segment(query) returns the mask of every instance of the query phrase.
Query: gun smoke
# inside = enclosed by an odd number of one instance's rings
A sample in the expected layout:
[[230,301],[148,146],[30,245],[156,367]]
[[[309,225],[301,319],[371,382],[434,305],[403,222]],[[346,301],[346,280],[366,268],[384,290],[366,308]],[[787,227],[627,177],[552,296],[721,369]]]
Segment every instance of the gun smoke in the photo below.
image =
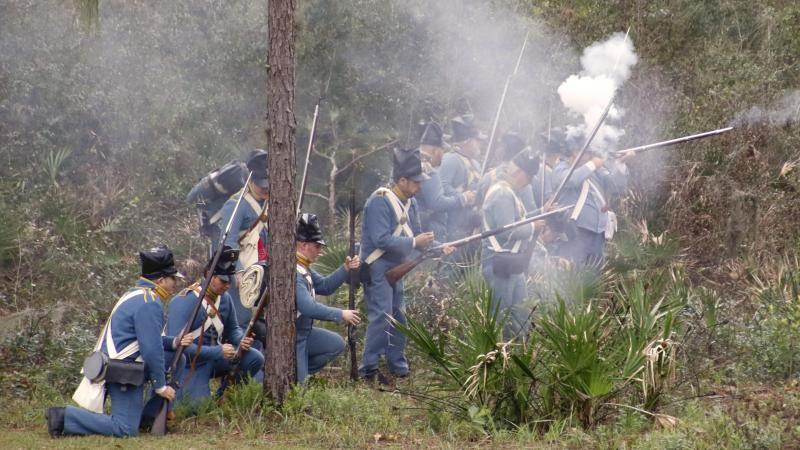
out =
[[744,126],[764,125],[773,126],[782,126],[797,123],[800,119],[800,90],[794,90],[784,94],[781,98],[776,101],[768,108],[763,108],[756,106],[751,107],[749,110],[738,113],[731,122],[730,125],[735,127]]
[[[569,111],[572,116],[582,118],[583,124],[567,126],[568,135],[575,137],[583,137],[594,127],[608,103],[622,84],[630,77],[632,68],[638,61],[632,42],[624,33],[615,33],[602,42],[596,42],[585,49],[581,58],[582,72],[568,77],[558,88],[558,93],[562,103]],[[607,151],[616,144],[625,133],[623,129],[609,123],[618,120],[625,114],[622,109],[612,106],[605,124],[599,129],[591,147],[596,150]]]

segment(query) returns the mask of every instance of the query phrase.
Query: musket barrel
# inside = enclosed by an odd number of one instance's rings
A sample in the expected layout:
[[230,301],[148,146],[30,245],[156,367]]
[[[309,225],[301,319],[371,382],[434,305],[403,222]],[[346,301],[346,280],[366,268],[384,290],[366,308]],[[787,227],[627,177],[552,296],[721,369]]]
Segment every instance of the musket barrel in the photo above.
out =
[[504,104],[509,86],[513,77],[515,76],[521,63],[524,52],[526,48],[529,35],[529,31],[526,35],[522,46],[514,69],[511,75],[507,77],[496,113],[494,119],[486,151],[482,165],[480,174],[483,175],[486,171],[489,158],[492,150],[497,128]]
[[637,152],[675,145],[682,143],[713,136],[725,133],[734,129],[734,127],[726,127],[715,130],[682,137],[650,144],[615,151],[612,153],[619,155],[632,152]]
[[318,120],[320,104],[321,99],[316,102],[312,123],[304,166],[303,174],[301,180],[301,186],[297,206],[296,214],[299,216],[303,203],[304,194],[306,189],[308,170],[310,162],[311,153],[315,138],[315,132]]

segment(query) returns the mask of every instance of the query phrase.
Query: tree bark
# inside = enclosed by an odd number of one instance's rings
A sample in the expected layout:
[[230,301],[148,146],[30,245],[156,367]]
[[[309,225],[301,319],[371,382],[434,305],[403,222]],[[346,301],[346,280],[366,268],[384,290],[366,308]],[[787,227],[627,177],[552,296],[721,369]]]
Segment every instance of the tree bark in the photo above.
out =
[[295,250],[296,195],[295,190],[296,165],[295,144],[296,121],[294,113],[295,56],[294,37],[294,14],[297,0],[269,0],[267,6],[268,26],[267,81],[267,111],[266,124],[270,186],[268,227],[269,231],[268,250],[270,263],[269,278],[270,302],[266,309],[267,331],[267,348],[264,371],[264,391],[276,404],[281,405],[296,378],[295,335],[296,304],[295,295],[296,261]]

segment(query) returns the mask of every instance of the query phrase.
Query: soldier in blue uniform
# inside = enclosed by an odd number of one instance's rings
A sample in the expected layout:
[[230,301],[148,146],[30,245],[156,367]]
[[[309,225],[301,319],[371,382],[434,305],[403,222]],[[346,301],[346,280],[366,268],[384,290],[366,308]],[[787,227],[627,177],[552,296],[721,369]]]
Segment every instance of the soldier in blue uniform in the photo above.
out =
[[[240,250],[237,266],[237,274],[228,291],[236,310],[239,323],[241,327],[246,327],[252,315],[252,310],[242,305],[239,293],[240,274],[251,265],[266,259],[266,246],[268,235],[266,224],[266,203],[269,197],[269,182],[267,172],[267,151],[258,149],[251,152],[247,162],[247,168],[253,173],[249,185],[243,188],[247,190],[235,217],[232,219],[230,232],[224,244],[231,248]],[[229,198],[222,208],[220,223],[223,227],[230,220],[237,200],[242,193],[238,192]],[[261,349],[261,342],[257,340],[255,346]]]
[[[116,304],[102,333],[100,349],[110,359],[117,359],[132,362],[142,362],[145,380],[151,382],[157,396],[152,398],[151,402],[161,404],[162,399],[172,400],[175,396],[175,390],[166,384],[165,371],[165,350],[173,350],[177,344],[177,338],[162,335],[164,320],[163,302],[171,296],[176,286],[176,277],[182,277],[175,267],[173,253],[165,246],[160,246],[140,253],[141,277],[136,283]],[[105,382],[106,393],[111,399],[111,415],[105,415],[73,406],[49,408],[46,412],[49,434],[54,437],[65,435],[102,435],[120,437],[134,436],[138,434],[141,417],[144,407],[144,385],[122,384],[111,379],[107,374]]]
[[[568,180],[559,199],[559,204],[576,204],[570,216],[570,230],[567,241],[561,244],[559,253],[576,265],[598,267],[604,262],[604,247],[606,239],[611,239],[616,229],[616,216],[609,208],[610,197],[624,193],[627,187],[628,170],[625,161],[629,156],[609,161],[599,153],[595,153],[590,149],[585,152],[572,175]],[[566,178],[571,164],[580,149],[572,145],[568,150],[571,157],[560,162],[553,171],[554,186],[558,185]]]
[[565,132],[560,128],[556,127],[551,129],[548,133],[541,133],[539,137],[542,147],[543,160],[538,173],[534,180],[530,183],[537,205],[541,206],[548,201],[557,187],[553,180],[552,172],[555,167],[563,156],[567,156],[567,145]]
[[[501,138],[501,148],[499,154],[501,161],[501,165],[508,162],[527,146],[526,142],[520,134],[514,131],[507,131]],[[497,180],[499,166],[489,170],[488,169],[479,182],[478,193],[479,204],[482,204],[488,190]],[[535,200],[533,191],[531,185],[529,184],[519,189],[516,194],[523,203],[529,213],[533,212],[540,207]]]
[[313,327],[314,320],[345,322],[354,326],[359,324],[361,319],[357,311],[340,309],[316,302],[316,294],[331,295],[347,280],[349,270],[357,270],[360,265],[359,257],[346,257],[344,265],[325,278],[310,267],[319,257],[325,244],[317,217],[313,214],[304,213],[299,217],[296,230],[297,248],[296,304],[297,312],[296,333],[297,382],[303,383],[307,376],[318,372],[345,349],[345,341],[336,333],[320,328]]
[[430,178],[421,183],[420,192],[416,195],[420,216],[421,225],[423,230],[432,232],[441,239],[446,238],[448,212],[469,207],[474,203],[475,193],[468,190],[462,193],[450,191],[449,195],[444,192],[438,170],[441,165],[445,150],[441,126],[435,122],[430,122],[425,127],[420,140],[420,152],[422,159],[423,172]]
[[[398,280],[393,287],[386,279],[385,272],[403,262],[416,249],[420,250],[434,243],[434,232],[422,232],[416,203],[414,196],[419,192],[421,183],[429,178],[423,172],[419,149],[407,150],[395,149],[393,155],[393,184],[390,188],[382,187],[375,191],[367,201],[363,212],[361,256],[364,263],[361,272],[365,288],[365,299],[369,323],[359,373],[362,378],[372,382],[378,375],[378,367],[381,357],[385,354],[390,372],[399,377],[409,376],[409,368],[405,353],[406,338],[394,328],[389,317],[405,324],[405,306],[403,300],[403,280]],[[453,249],[449,247],[444,252],[449,255]]]
[[[480,178],[480,164],[476,159],[480,156],[481,142],[485,137],[473,123],[473,116],[468,115],[455,118],[451,120],[452,132],[452,150],[444,155],[439,173],[445,195],[454,195],[470,191],[476,192]],[[439,239],[455,240],[472,234],[479,225],[479,217],[473,206],[467,205],[448,212],[447,224],[448,236],[438,236]],[[458,254],[464,253],[459,249]]]
[[[205,272],[205,277],[212,276],[205,296],[194,322],[189,326],[187,332],[193,340],[184,352],[188,358],[187,367],[194,367],[193,371],[189,370],[178,393],[178,399],[195,403],[210,396],[209,383],[211,379],[227,375],[230,368],[231,359],[235,356],[237,348],[240,344],[243,352],[239,367],[240,374],[255,377],[264,365],[264,357],[260,352],[252,348],[253,337],[244,335],[244,331],[239,325],[231,297],[227,292],[235,274],[239,251],[225,247],[213,272],[208,267]],[[179,335],[189,322],[196,304],[203,279],[199,280],[171,300],[170,304],[166,330],[167,334]]]
[[[529,311],[524,305],[527,294],[525,278],[533,247],[535,224],[531,223],[483,240],[481,255],[481,271],[492,293],[493,305],[498,308],[501,315],[508,314],[508,321],[505,328],[507,337],[527,332]],[[483,216],[483,225],[485,230],[497,228],[522,219],[528,214],[517,192],[529,184],[539,169],[539,157],[529,149],[525,149],[514,157],[511,162],[505,164],[498,169],[497,179],[487,191],[482,210]]]

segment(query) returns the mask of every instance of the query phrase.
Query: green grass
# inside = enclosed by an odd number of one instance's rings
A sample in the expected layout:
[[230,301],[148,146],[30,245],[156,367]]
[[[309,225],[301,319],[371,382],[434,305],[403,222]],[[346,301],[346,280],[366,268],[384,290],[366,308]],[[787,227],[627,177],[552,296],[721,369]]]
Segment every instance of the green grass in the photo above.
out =
[[[54,399],[35,399],[5,403],[1,418],[0,449],[55,448],[63,449],[96,448],[132,449],[235,448],[485,448],[608,449],[624,448],[637,449],[703,449],[796,448],[800,443],[800,388],[795,384],[776,386],[761,385],[743,386],[735,392],[673,404],[667,412],[681,418],[673,428],[663,429],[638,413],[622,412],[613,420],[603,423],[591,431],[583,431],[576,423],[564,422],[552,425],[546,434],[526,429],[501,431],[491,438],[472,432],[469,424],[448,418],[438,424],[439,430],[435,432],[427,414],[414,401],[394,393],[377,391],[362,385],[328,385],[323,381],[304,390],[294,392],[280,413],[273,410],[263,416],[263,431],[253,435],[222,418],[240,406],[241,397],[231,401],[227,411],[213,408],[194,418],[179,418],[175,432],[161,438],[144,435],[135,438],[73,437],[54,440],[47,435],[42,414],[44,407]],[[253,385],[244,389],[244,398],[254,393]]]

